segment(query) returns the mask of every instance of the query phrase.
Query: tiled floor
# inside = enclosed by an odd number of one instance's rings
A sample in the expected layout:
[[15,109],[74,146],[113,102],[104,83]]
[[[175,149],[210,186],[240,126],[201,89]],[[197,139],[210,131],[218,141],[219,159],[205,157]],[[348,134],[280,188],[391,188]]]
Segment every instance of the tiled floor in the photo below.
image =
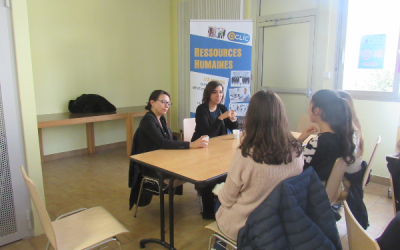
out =
[[[125,147],[111,150],[99,152],[93,155],[86,155],[43,163],[44,183],[47,209],[52,220],[64,213],[83,207],[103,206],[131,231],[118,237],[122,243],[124,249],[139,249],[140,239],[152,237],[159,238],[159,199],[156,195],[149,206],[139,208],[137,217],[133,218],[133,211],[128,211],[128,199],[130,191],[127,186],[128,177],[128,160]],[[175,245],[177,249],[184,250],[208,249],[208,238],[212,232],[203,227],[212,222],[201,218],[198,198],[192,184],[185,183],[184,188],[184,196],[175,196]],[[367,230],[374,239],[380,234],[392,217],[393,213],[391,200],[387,198],[387,187],[372,183],[365,189],[365,202],[369,212],[370,226]],[[31,250],[45,249],[47,240],[44,234],[0,247],[0,250],[12,250],[16,249]],[[337,224],[344,249],[348,249],[345,220],[344,216]],[[145,249],[164,249],[163,247],[153,244],[148,244]],[[108,249],[116,249],[117,245],[113,242]],[[166,226],[167,232],[166,236],[169,240],[168,224]],[[166,203],[166,216],[169,208]],[[341,212],[343,216],[343,208]]]

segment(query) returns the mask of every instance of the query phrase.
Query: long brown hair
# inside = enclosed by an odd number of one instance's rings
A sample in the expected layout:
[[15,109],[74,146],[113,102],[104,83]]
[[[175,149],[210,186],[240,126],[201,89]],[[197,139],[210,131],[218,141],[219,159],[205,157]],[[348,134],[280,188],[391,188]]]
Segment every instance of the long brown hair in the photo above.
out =
[[292,162],[292,155],[294,151],[298,157],[301,153],[302,149],[300,142],[294,138],[290,131],[285,110],[281,100],[278,95],[271,91],[262,90],[258,92],[251,98],[245,120],[245,127],[244,136],[240,146],[239,147],[244,157],[250,156],[255,162],[275,165],[286,164]]
[[312,110],[313,111],[318,107],[321,111],[321,119],[330,125],[331,129],[338,135],[340,143],[341,149],[341,156],[347,164],[353,164],[355,161],[355,154],[354,156],[355,145],[353,141],[353,136],[354,132],[353,125],[352,114],[349,103],[346,99],[340,98],[339,94],[335,91],[326,89],[323,89],[316,92],[312,97],[311,101],[313,105]]
[[337,92],[341,98],[343,98],[347,100],[349,104],[352,115],[353,122],[355,126],[359,131],[360,141],[359,140],[359,145],[355,145],[358,146],[358,150],[362,156],[364,148],[364,144],[361,127],[360,123],[356,114],[354,105],[353,100],[350,94],[347,92],[341,90],[337,91]]

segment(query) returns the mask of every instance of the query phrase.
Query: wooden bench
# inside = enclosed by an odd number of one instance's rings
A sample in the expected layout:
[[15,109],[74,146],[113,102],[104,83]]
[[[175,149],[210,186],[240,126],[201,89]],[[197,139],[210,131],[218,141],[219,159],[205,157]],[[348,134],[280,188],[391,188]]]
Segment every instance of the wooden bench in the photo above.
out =
[[[42,135],[42,128],[62,126],[78,124],[86,124],[87,150],[89,154],[95,153],[95,146],[94,123],[97,122],[124,119],[126,120],[126,136],[127,156],[130,157],[133,136],[134,132],[134,117],[142,117],[148,112],[145,108],[145,106],[134,106],[130,107],[118,108],[115,112],[93,113],[85,113],[75,114],[67,112],[63,113],[40,115],[37,116],[41,161],[44,162],[43,144]],[[170,121],[168,112],[168,121]]]

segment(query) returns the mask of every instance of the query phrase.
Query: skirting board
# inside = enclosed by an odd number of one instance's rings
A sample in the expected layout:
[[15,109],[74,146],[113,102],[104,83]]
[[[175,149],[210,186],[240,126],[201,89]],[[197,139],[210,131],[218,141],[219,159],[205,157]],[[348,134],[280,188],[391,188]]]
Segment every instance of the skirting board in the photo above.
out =
[[[85,148],[81,149],[70,151],[58,153],[46,155],[44,157],[44,162],[51,161],[66,158],[75,156],[84,155],[88,153],[87,149]],[[96,146],[95,149],[96,152],[107,150],[115,148],[125,147],[126,149],[126,141],[122,141],[122,142],[113,143],[104,145]]]
[[390,178],[389,178],[378,176],[371,175],[371,177],[370,181],[377,184],[384,185],[390,187],[391,183],[390,182]]

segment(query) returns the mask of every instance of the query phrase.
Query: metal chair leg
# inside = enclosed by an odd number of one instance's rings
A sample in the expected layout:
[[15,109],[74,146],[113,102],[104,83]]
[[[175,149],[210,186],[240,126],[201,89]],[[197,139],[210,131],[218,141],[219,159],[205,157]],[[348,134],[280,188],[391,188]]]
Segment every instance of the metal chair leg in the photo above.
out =
[[139,193],[138,198],[136,204],[136,206],[135,210],[134,217],[136,217],[138,209],[139,201],[140,201],[140,197],[142,193],[143,189],[143,186],[145,179],[144,177],[141,182]]

